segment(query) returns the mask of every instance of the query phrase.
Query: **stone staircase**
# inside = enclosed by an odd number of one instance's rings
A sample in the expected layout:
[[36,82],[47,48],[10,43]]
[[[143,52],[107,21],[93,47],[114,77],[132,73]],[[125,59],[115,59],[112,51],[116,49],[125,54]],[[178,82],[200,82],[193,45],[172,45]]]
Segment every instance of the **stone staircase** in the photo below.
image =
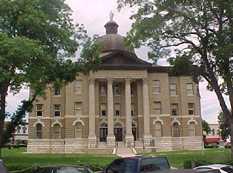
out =
[[135,156],[136,152],[137,151],[132,148],[130,148],[126,147],[124,143],[119,142],[116,149],[116,155],[120,157],[130,157]]

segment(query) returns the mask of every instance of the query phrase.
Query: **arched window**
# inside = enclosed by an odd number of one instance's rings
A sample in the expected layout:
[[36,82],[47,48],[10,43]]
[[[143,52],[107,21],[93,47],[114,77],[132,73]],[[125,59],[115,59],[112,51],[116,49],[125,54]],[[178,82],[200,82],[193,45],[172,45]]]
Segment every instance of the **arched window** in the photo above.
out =
[[41,139],[42,137],[42,125],[41,124],[37,124],[36,127],[36,138]]
[[83,127],[81,123],[79,121],[77,124],[76,122],[75,129],[75,138],[82,138],[83,136]]
[[188,128],[189,137],[190,136],[195,136],[195,122],[190,122]]
[[176,121],[174,124],[173,122],[172,131],[172,136],[175,137],[180,137],[180,128],[178,123]]
[[161,122],[157,122],[155,123],[154,132],[154,136],[157,137],[161,137],[162,135],[162,126]]
[[59,124],[55,124],[53,127],[53,138],[56,139],[60,139],[61,137],[61,128]]

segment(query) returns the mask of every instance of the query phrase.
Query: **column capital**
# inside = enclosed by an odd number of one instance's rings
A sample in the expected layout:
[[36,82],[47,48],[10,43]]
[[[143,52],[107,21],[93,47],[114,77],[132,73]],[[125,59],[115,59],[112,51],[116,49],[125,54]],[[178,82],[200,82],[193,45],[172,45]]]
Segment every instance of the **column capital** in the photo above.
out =
[[143,83],[146,83],[150,80],[146,77],[142,78]]
[[93,84],[94,83],[96,79],[93,77],[89,77],[88,79],[89,83]]
[[125,82],[127,83],[131,83],[132,79],[130,78],[125,78]]
[[108,76],[107,81],[108,83],[112,83],[113,82],[113,78],[109,77]]

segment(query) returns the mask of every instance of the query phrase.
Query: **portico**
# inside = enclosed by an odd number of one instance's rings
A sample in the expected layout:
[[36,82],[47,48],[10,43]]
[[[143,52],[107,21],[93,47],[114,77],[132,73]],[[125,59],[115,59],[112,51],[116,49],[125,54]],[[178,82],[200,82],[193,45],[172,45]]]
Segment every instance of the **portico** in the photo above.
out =
[[[151,138],[150,130],[149,102],[148,83],[145,77],[141,78],[147,74],[143,71],[139,74],[135,74],[130,77],[125,77],[125,75],[129,76],[129,72],[125,73],[122,71],[121,78],[118,74],[118,71],[111,71],[104,76],[99,72],[91,73],[89,83],[89,106],[93,108],[90,109],[89,118],[89,147],[94,146],[100,142],[105,142],[108,147],[114,147],[116,144],[116,142],[124,142],[125,146],[129,147],[133,145],[133,142],[139,139],[137,129],[133,120],[137,123],[138,121],[138,111],[133,110],[132,105],[138,108],[138,98],[138,91],[137,86],[142,83],[141,92],[143,96],[143,119],[144,127],[143,131],[144,133],[141,139],[146,143],[143,145],[149,145]],[[93,105],[97,105],[95,104],[99,104],[101,108],[101,104],[106,104],[106,114],[100,111],[96,111]],[[102,93],[102,100],[99,101],[99,103],[95,103],[95,97],[101,98]],[[98,128],[96,128],[94,124],[99,124]],[[103,123],[95,123],[97,117],[97,121],[101,122]],[[99,88],[97,94],[95,88]],[[95,130],[99,128],[99,131]],[[100,87],[107,86],[104,88]],[[131,86],[134,85],[134,88]],[[118,88],[116,88],[116,84]]]

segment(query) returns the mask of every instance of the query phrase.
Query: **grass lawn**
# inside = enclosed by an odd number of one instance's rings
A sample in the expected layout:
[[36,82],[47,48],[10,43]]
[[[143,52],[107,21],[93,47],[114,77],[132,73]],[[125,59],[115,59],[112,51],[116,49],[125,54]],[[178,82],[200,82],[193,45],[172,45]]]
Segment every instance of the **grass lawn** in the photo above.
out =
[[81,154],[31,154],[25,153],[27,149],[23,148],[19,148],[21,149],[3,149],[2,153],[3,159],[9,171],[15,170],[19,170],[27,168],[34,166],[58,165],[90,165],[94,167],[95,169],[100,167],[100,168],[105,166],[117,157],[110,155],[101,155]]
[[184,161],[192,160],[196,160],[205,161],[209,163],[226,163],[231,161],[231,153],[230,149],[219,149],[213,148],[215,149],[206,149],[202,151],[178,151],[166,152],[152,153],[148,153],[144,155],[162,156],[166,156],[168,158],[171,165],[172,166],[177,168],[181,168],[183,167]]
[[[34,166],[59,165],[77,165],[81,164],[94,166],[94,168],[104,167],[117,157],[109,155],[102,155],[80,154],[27,154],[25,148],[20,149],[4,149],[2,153],[4,162],[9,170],[16,170],[23,169]],[[201,151],[184,151],[170,152],[148,153],[144,155],[167,156],[170,162],[173,167],[182,168],[184,161],[189,160],[199,160],[206,161],[212,163],[225,163],[231,160],[230,149],[208,149]]]

